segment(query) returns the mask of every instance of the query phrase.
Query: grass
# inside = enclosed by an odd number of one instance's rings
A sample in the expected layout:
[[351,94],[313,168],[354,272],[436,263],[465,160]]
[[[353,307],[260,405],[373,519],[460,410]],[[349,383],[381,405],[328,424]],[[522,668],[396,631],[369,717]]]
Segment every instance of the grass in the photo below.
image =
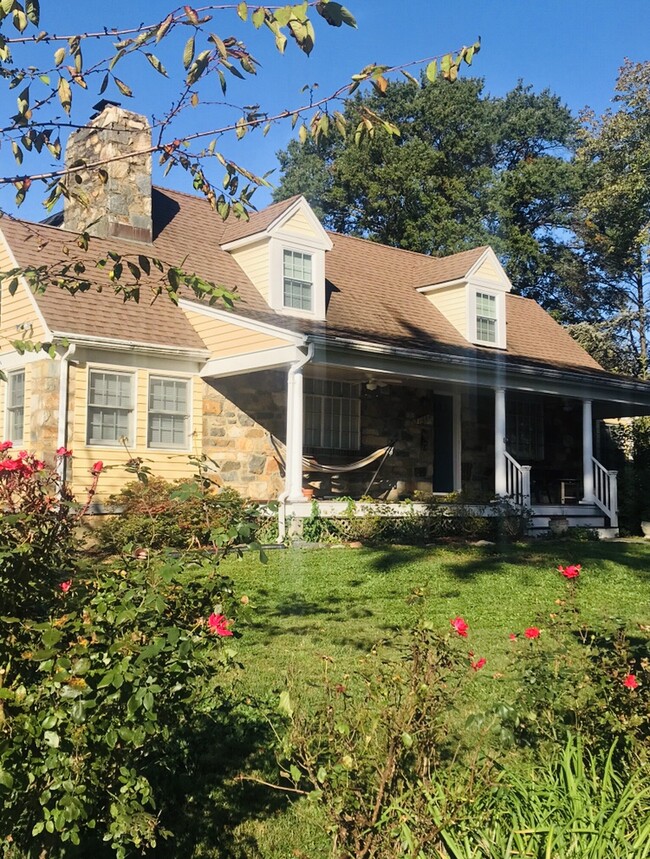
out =
[[[566,595],[566,584],[556,569],[559,564],[582,563],[579,590],[581,616],[585,622],[614,623],[633,631],[648,623],[649,547],[644,541],[608,543],[564,541],[485,547],[450,546],[425,548],[405,547],[272,551],[266,566],[253,553],[223,563],[222,571],[234,579],[237,593],[249,597],[249,608],[236,623],[241,637],[229,640],[236,648],[243,667],[236,680],[236,694],[243,699],[264,700],[273,710],[286,687],[308,704],[316,694],[325,669],[335,678],[355,671],[367,653],[380,641],[389,655],[401,631],[426,618],[442,632],[449,630],[449,620],[459,614],[470,623],[469,647],[488,660],[486,670],[472,676],[467,708],[480,707],[503,690],[499,674],[506,667],[511,646],[508,635],[534,625],[544,633],[557,599]],[[257,712],[248,726],[238,722],[241,735],[234,744],[223,734],[208,751],[215,770],[224,773],[227,783],[213,793],[202,814],[187,821],[189,829],[202,831],[200,846],[191,837],[181,855],[214,859],[326,859],[331,856],[329,840],[322,827],[321,811],[316,803],[298,802],[254,784],[232,780],[239,767],[273,780],[274,765],[267,751],[274,737]],[[506,853],[489,853],[501,859]],[[171,856],[167,847],[161,855]]]
[[294,682],[313,679],[326,656],[342,672],[349,670],[379,641],[390,642],[398,630],[426,617],[442,630],[448,629],[449,619],[459,614],[470,623],[472,649],[486,656],[491,670],[498,671],[503,665],[508,646],[508,634],[536,624],[543,630],[556,601],[565,594],[564,582],[556,569],[558,564],[581,563],[580,604],[585,622],[611,620],[629,628],[648,622],[649,550],[643,541],[619,543],[541,541],[534,544],[497,547],[474,547],[293,550],[269,552],[269,563],[263,567],[253,554],[225,563],[223,570],[235,579],[237,591],[251,598],[251,620],[241,628],[240,654],[246,668],[242,680],[251,693],[263,694],[283,688],[287,678]]

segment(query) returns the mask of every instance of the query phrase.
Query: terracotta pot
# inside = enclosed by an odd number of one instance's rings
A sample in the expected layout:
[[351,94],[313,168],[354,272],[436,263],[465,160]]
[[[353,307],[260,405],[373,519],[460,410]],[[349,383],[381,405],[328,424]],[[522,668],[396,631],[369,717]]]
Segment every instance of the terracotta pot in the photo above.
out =
[[302,489],[302,493],[304,497],[308,500],[312,500],[314,493],[314,489],[310,487],[306,487]]

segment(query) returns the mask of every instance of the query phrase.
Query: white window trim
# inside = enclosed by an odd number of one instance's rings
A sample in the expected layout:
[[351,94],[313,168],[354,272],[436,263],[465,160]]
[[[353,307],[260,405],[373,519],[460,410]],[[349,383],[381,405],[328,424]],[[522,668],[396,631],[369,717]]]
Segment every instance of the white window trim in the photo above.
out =
[[[467,286],[467,339],[474,344],[489,348],[506,349],[506,317],[505,292],[486,286],[479,282],[473,282]],[[495,342],[479,339],[477,329],[477,297],[478,293],[495,297],[496,318],[495,331]]]
[[138,425],[137,402],[137,371],[126,369],[122,366],[116,366],[100,364],[87,364],[87,371],[85,401],[85,448],[96,450],[114,450],[123,444],[118,440],[113,443],[103,442],[99,443],[91,442],[89,430],[90,402],[91,376],[93,372],[102,372],[131,377],[132,407],[130,411],[129,434],[126,443],[129,447],[137,447],[137,429]]
[[[18,444],[25,444],[25,438],[26,397],[26,385],[27,379],[25,367],[21,367],[7,373],[7,378],[5,390],[4,431],[4,438]],[[21,373],[23,373],[23,403],[22,407],[23,415],[23,433],[21,438],[11,438],[10,426],[11,420],[10,414],[12,411],[10,404],[10,379]]]
[[[192,449],[192,445],[194,422],[194,391],[193,384],[194,380],[192,376],[161,371],[147,373],[146,383],[146,414],[145,445],[148,451],[157,451],[167,453],[173,452],[190,453]],[[150,382],[152,378],[159,379],[179,381],[187,383],[188,397],[188,412],[186,416],[186,443],[184,447],[168,446],[157,446],[149,444],[150,415],[149,402],[149,390]]]
[[[317,320],[324,320],[326,309],[325,268],[325,251],[317,247],[306,237],[295,236],[290,239],[283,237],[283,239],[272,237],[269,242],[269,303],[271,308],[284,315]],[[284,306],[284,250],[310,255],[312,260],[312,307],[310,311]]]
[[[361,389],[359,383],[353,383],[342,380],[345,384],[349,384],[352,391],[356,390],[356,393],[352,393],[350,397],[338,397],[334,395],[319,393],[314,393],[308,389],[309,385],[306,383],[303,394],[303,408],[306,413],[307,396],[321,399],[321,426],[320,433],[322,441],[323,431],[322,422],[327,410],[324,406],[326,401],[334,399],[347,399],[356,401],[358,404],[358,410],[356,432],[356,444],[352,447],[334,447],[320,444],[312,445],[305,441],[305,446],[320,450],[335,451],[341,450],[344,451],[348,450],[355,451],[360,450],[361,446]],[[320,380],[316,378],[309,381],[329,381],[333,382],[340,381],[335,379],[325,380]]]

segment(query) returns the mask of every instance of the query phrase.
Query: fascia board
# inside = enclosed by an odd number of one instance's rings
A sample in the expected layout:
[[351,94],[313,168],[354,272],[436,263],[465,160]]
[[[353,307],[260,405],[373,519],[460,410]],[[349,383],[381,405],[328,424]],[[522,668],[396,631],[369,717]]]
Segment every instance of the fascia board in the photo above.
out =
[[304,343],[304,335],[288,331],[281,327],[240,316],[234,311],[226,311],[184,299],[180,299],[178,305],[181,309],[233,324],[246,329],[276,337],[296,345]]
[[214,358],[208,361],[200,372],[200,376],[204,378],[234,376],[256,371],[275,369],[292,364],[304,355],[296,345],[290,345],[247,353],[240,355],[232,355],[221,358]]
[[577,371],[554,369],[521,364],[506,364],[501,361],[490,361],[468,357],[438,354],[421,350],[395,347],[350,340],[330,340],[315,337],[311,339],[315,345],[313,363],[327,364],[370,372],[384,372],[424,381],[443,381],[459,384],[493,388],[498,386],[514,390],[598,401],[604,400],[627,405],[635,405],[650,410],[650,385],[641,387],[638,383],[625,380],[598,379],[584,375]]
[[199,361],[205,361],[212,353],[206,349],[175,347],[164,344],[154,344],[129,340],[77,334],[73,332],[52,331],[52,340],[74,343],[80,346],[111,351],[132,352],[138,352],[144,354],[163,354],[167,356],[176,356]]
[[425,295],[432,292],[453,287],[464,286],[468,283],[465,277],[439,283],[418,287],[417,286],[416,291]]
[[[34,295],[25,277],[20,275],[19,280],[21,285],[26,291],[36,316],[42,327],[44,332],[45,342],[49,342],[53,339],[53,335],[42,313]],[[1,228],[0,230],[0,237],[6,250],[13,268],[20,268],[10,245],[6,238]]]

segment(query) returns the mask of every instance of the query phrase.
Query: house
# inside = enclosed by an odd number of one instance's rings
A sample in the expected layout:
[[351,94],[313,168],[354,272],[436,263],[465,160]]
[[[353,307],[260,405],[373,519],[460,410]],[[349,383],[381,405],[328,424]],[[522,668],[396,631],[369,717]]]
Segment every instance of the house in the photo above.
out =
[[[0,223],[0,271],[29,266],[58,268],[81,256],[95,289],[73,295],[54,286],[33,293],[23,278],[14,291],[5,278],[0,298],[1,366],[9,380],[0,389],[4,436],[50,459],[58,447],[72,447],[75,456],[64,465],[75,492],[83,494],[94,461],[109,465],[96,496],[99,510],[130,476],[121,467],[129,457],[141,457],[154,473],[172,479],[190,475],[189,454],[206,453],[220,464],[220,480],[256,500],[281,499],[284,511],[306,516],[302,487],[308,480],[318,497],[363,496],[378,464],[382,465],[371,488],[373,495],[458,492],[478,502],[501,496],[533,508],[541,524],[557,513],[581,514],[587,524],[617,527],[616,475],[599,458],[599,423],[607,418],[650,414],[650,384],[604,371],[536,302],[515,296],[495,253],[487,246],[439,259],[325,231],[302,196],[274,204],[244,220],[220,220],[203,198],[151,186],[150,131],[144,118],[106,103],[85,128],[70,136],[67,162],[109,160],[104,177],[80,174],[79,194],[67,200],[60,222],[35,224],[4,217]],[[114,251],[137,264],[140,255],[154,257],[237,291],[233,310],[184,294],[177,305],[162,297],[150,302],[146,286],[156,286],[156,270],[143,279],[141,302],[125,302],[113,290],[108,267],[94,268],[93,261]],[[392,444],[393,455],[355,472],[342,467]],[[53,358],[11,346],[20,337],[52,344]],[[75,234],[85,228],[93,235],[86,256],[75,244]],[[329,474],[311,473],[304,454],[331,466]]]

